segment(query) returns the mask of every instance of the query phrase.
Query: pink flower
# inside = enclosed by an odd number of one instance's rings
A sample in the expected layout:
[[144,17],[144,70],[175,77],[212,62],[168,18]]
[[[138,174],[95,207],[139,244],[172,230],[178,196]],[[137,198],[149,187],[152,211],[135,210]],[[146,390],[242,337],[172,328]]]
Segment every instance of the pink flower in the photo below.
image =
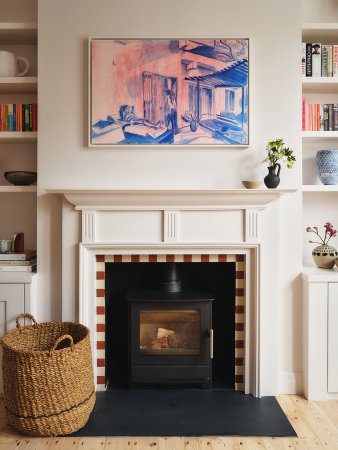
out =
[[337,234],[337,230],[334,229],[332,224],[330,222],[326,222],[324,226],[325,230],[324,238],[322,238],[318,231],[318,227],[312,226],[314,227],[307,227],[306,230],[308,232],[312,232],[317,235],[321,242],[311,241],[308,242],[312,243],[327,244],[331,238],[331,237],[335,237]]

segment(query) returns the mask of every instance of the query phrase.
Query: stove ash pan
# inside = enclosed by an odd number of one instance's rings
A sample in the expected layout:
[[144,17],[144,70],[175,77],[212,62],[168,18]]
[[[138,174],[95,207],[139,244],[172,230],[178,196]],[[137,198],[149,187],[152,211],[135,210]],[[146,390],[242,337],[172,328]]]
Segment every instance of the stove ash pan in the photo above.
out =
[[205,389],[212,389],[212,381],[213,335],[212,324],[212,303],[214,296],[207,292],[199,290],[182,290],[180,284],[173,280],[161,290],[138,290],[128,291],[126,300],[129,304],[129,382],[131,387],[142,383],[150,385],[165,384],[196,384]]

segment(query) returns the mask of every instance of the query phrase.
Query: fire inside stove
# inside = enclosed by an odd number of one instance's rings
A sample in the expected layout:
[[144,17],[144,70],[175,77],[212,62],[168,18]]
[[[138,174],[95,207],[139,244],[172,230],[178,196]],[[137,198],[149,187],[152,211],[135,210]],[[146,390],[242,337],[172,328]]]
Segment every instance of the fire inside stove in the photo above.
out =
[[180,311],[171,310],[169,311],[140,311],[140,353],[143,355],[200,355],[200,337],[201,321],[199,308],[190,310]]

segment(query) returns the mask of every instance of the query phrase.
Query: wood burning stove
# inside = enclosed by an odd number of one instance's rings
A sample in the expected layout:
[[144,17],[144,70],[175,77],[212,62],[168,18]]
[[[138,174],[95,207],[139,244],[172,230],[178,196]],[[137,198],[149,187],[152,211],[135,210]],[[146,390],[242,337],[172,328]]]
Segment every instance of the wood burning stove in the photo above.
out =
[[211,389],[212,383],[213,336],[212,323],[212,303],[214,296],[208,292],[200,290],[188,290],[182,289],[182,284],[177,278],[177,266],[173,263],[165,266],[164,278],[158,290],[139,289],[130,291],[126,294],[129,307],[130,342],[129,347],[129,380],[131,386],[139,384],[197,384],[206,389]]

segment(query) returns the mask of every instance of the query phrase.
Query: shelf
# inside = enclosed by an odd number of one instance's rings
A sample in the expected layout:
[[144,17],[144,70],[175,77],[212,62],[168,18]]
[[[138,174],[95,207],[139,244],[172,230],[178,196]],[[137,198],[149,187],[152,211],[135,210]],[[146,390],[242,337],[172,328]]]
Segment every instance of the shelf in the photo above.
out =
[[325,139],[330,139],[330,140],[334,139],[338,139],[338,131],[302,131],[302,137],[304,141],[321,141]]
[[303,185],[302,189],[304,193],[305,192],[338,192],[338,185]]
[[0,193],[33,193],[37,192],[37,187],[36,185],[30,186],[21,186],[7,185],[5,186],[0,186]]
[[304,279],[305,279],[309,282],[337,282],[338,280],[338,269],[335,265],[335,267],[331,269],[324,269],[316,267],[314,263],[313,262],[313,266],[307,265],[303,266],[303,271],[302,275]]
[[303,77],[302,82],[303,92],[307,92],[311,93],[315,92],[322,93],[332,93],[336,89],[338,90],[338,77]]
[[18,22],[10,23],[0,22],[0,44],[37,44],[37,24],[35,23]]
[[37,132],[0,132],[0,144],[3,143],[20,143],[33,142],[37,140]]
[[2,94],[7,93],[37,93],[37,77],[0,77],[0,91]]
[[313,42],[334,43],[338,42],[338,23],[323,23],[317,22],[319,23],[302,23],[302,42]]

